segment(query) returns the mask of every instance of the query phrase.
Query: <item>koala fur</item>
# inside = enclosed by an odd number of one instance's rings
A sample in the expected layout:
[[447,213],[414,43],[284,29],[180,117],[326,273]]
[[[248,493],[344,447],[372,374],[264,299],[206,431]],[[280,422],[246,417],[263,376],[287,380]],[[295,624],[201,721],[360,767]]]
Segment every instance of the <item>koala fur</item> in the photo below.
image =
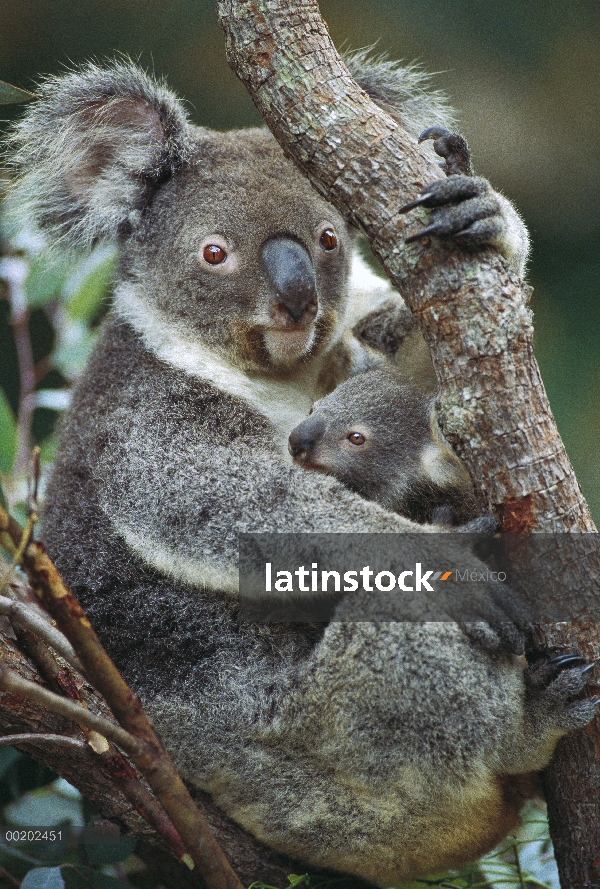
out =
[[[350,332],[370,312],[400,298],[353,256],[353,236],[337,211],[325,202],[287,160],[268,131],[259,129],[219,133],[190,124],[177,97],[127,62],[104,68],[95,65],[46,81],[12,137],[13,206],[30,215],[54,242],[82,247],[107,238],[120,242],[121,257],[110,311],[61,429],[61,443],[47,493],[43,533],[49,552],[86,609],[110,654],[140,695],[186,780],[210,793],[224,812],[268,845],[314,867],[329,867],[385,884],[473,859],[495,844],[518,817],[520,776],[546,765],[559,736],[591,719],[594,704],[576,699],[584,684],[580,667],[549,672],[546,684],[532,686],[523,670],[518,633],[504,637],[482,619],[480,638],[454,623],[415,625],[383,622],[263,625],[240,622],[235,599],[239,532],[381,532],[432,531],[352,492],[336,479],[294,466],[286,447],[289,434],[316,401],[372,362],[373,350]],[[439,101],[431,103],[414,73],[375,67],[364,85],[396,82],[412,102],[396,114],[442,123]],[[486,195],[485,213],[493,215],[514,263],[524,232],[512,241],[503,201]],[[509,604],[495,603],[510,624]],[[455,190],[450,197],[452,213],[461,199]]]
[[481,513],[468,474],[441,434],[434,411],[434,397],[404,378],[390,365],[370,369],[342,383],[331,393],[313,405],[310,416],[295,428],[289,436],[288,448],[295,462],[303,468],[330,474],[362,496],[417,522],[440,521],[441,516],[446,516],[449,524],[463,524]]

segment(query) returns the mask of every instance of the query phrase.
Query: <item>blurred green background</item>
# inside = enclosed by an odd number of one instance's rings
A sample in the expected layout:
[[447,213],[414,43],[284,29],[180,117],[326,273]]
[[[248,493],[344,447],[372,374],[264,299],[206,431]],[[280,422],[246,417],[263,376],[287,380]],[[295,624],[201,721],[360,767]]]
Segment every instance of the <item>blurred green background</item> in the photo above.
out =
[[[600,269],[598,242],[600,223],[600,189],[598,185],[600,129],[600,5],[597,0],[500,0],[494,3],[465,0],[322,0],[321,8],[336,44],[355,48],[374,43],[393,57],[420,61],[426,69],[437,73],[436,85],[446,90],[460,114],[461,127],[472,148],[475,167],[516,203],[530,228],[534,247],[529,275],[534,291],[538,358],[557,420],[581,484],[598,521],[600,517],[600,465],[597,442],[600,432],[600,301],[597,297]],[[30,89],[39,73],[58,72],[66,65],[125,52],[162,75],[188,101],[195,122],[220,128],[253,124],[258,120],[251,102],[225,62],[223,41],[210,0],[2,0],[0,15],[0,78]],[[13,410],[17,409],[18,385],[6,300],[0,299],[0,379]],[[48,352],[54,334],[43,313],[34,311],[29,322],[37,361]],[[34,416],[34,435],[45,437],[55,413],[41,406]],[[50,388],[64,386],[65,380],[56,371],[37,385]],[[2,108],[1,116],[6,121],[19,110]]]

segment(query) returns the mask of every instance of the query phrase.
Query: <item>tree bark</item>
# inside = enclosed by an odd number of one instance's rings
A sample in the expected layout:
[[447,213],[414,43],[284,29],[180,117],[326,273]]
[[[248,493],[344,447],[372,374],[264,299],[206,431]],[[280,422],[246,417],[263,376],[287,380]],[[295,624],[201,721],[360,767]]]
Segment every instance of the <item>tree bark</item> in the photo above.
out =
[[[439,415],[442,429],[469,470],[480,499],[507,532],[595,532],[595,528],[554,421],[533,352],[529,288],[521,283],[499,254],[491,249],[473,256],[425,237],[408,247],[403,240],[425,217],[405,217],[398,209],[415,198],[424,185],[442,174],[397,122],[376,106],[352,79],[333,46],[315,0],[218,0],[217,8],[226,39],[229,63],[248,89],[256,107],[288,157],[306,174],[317,190],[368,237],[371,247],[423,328],[439,383]],[[600,732],[597,720],[585,733],[563,740],[546,776],[550,821],[563,887],[600,887]],[[536,629],[536,641],[542,648],[577,649],[596,660],[600,657],[600,631],[597,625],[562,625]],[[588,591],[597,599],[600,564],[597,545],[570,572],[563,593]],[[549,570],[566,578],[560,561]]]

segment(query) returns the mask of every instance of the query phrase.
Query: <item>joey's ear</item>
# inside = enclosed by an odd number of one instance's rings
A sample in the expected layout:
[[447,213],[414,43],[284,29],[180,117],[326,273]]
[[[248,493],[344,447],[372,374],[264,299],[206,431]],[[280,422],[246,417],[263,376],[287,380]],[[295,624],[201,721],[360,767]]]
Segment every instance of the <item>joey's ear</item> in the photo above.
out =
[[411,64],[405,65],[399,62],[389,60],[385,54],[374,56],[371,48],[344,53],[343,60],[355,80],[376,104],[402,124],[407,131],[417,138],[425,128],[435,125],[440,125],[451,129],[454,125],[454,115],[445,96],[442,92],[431,87],[431,76],[425,72],[417,65]]
[[103,68],[93,64],[63,76],[47,78],[38,89],[39,100],[30,106],[25,116],[14,128],[10,137],[8,162],[16,178],[9,202],[13,213],[28,216],[55,237],[73,243],[90,243],[100,237],[111,237],[135,227],[146,204],[157,185],[172,175],[187,158],[189,139],[188,124],[183,106],[173,94],[127,60]]

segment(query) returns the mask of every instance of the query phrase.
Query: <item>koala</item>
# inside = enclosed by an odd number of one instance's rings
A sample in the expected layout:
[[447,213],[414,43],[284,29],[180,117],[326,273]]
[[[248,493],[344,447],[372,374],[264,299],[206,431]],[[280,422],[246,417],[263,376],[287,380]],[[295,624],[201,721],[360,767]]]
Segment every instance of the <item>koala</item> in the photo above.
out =
[[310,416],[295,428],[289,436],[288,447],[294,462],[303,468],[331,475],[362,496],[417,522],[463,524],[481,514],[468,474],[441,434],[434,411],[434,398],[425,391],[403,378],[389,365],[368,370],[342,383],[331,393],[313,405]]
[[[521,798],[514,788],[527,773],[546,766],[558,737],[590,721],[596,703],[582,698],[586,668],[580,657],[552,662],[532,680],[523,663],[522,623],[510,600],[482,590],[482,612],[473,625],[349,622],[340,617],[326,624],[261,624],[241,621],[237,610],[238,536],[241,532],[416,532],[424,543],[435,528],[411,521],[324,474],[304,472],[286,451],[289,434],[315,403],[372,363],[374,348],[351,332],[367,315],[400,298],[354,255],[354,237],[341,215],[312,189],[264,128],[220,133],[192,125],[175,94],[126,61],[104,67],[94,65],[45,81],[12,136],[13,207],[36,222],[53,244],[82,249],[105,238],[119,243],[120,253],[113,302],[61,429],[61,442],[46,495],[42,532],[48,551],[83,605],[111,656],[143,700],[184,778],[211,796],[224,813],[268,846],[314,868],[329,868],[382,885],[468,861],[492,847],[516,820]],[[514,211],[482,180],[458,174],[424,190],[443,238],[471,230],[469,245],[496,243],[513,265],[522,263],[525,236]],[[354,69],[362,84],[416,134],[424,121],[439,127],[449,123],[437,96],[429,97],[419,73],[360,56]]]

